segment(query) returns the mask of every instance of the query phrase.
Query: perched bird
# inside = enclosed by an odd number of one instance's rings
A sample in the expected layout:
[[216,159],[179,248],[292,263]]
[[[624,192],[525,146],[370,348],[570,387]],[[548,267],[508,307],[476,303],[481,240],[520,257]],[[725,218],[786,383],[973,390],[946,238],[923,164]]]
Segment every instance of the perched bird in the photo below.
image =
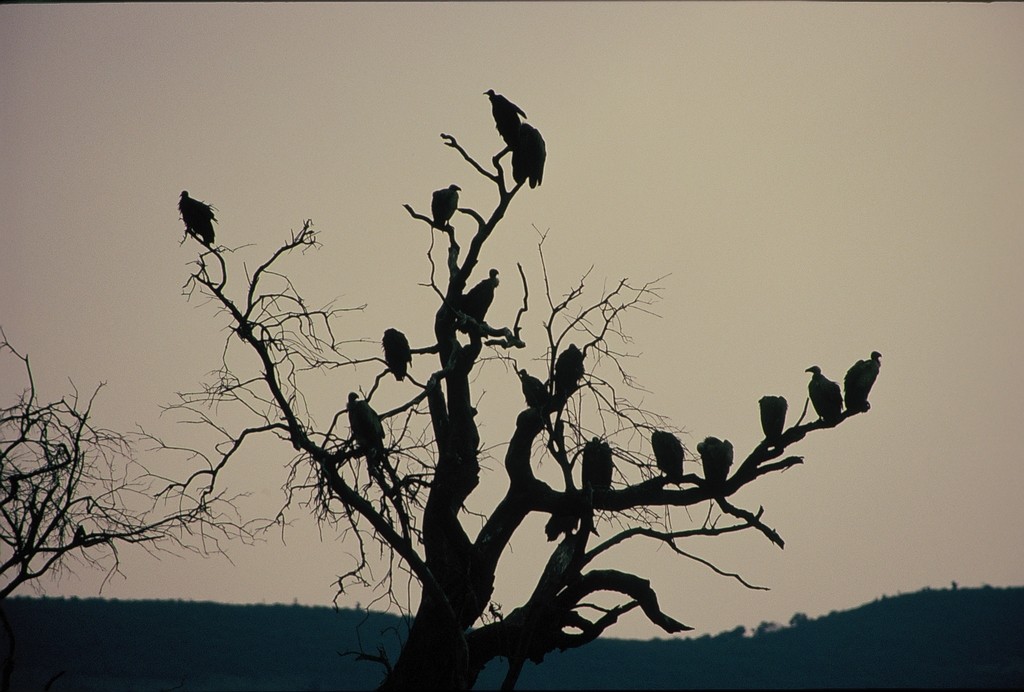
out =
[[867,399],[869,393],[880,371],[880,362],[881,354],[874,350],[870,356],[870,360],[860,360],[849,369],[844,379],[845,402],[847,410],[854,411],[866,411],[870,409],[870,405]]
[[483,93],[489,97],[497,131],[510,149],[515,150],[519,141],[521,120],[519,116],[526,118],[526,114],[517,106],[503,96],[495,93],[493,88]]
[[441,230],[446,230],[450,228],[449,222],[457,208],[458,204],[460,187],[454,184],[447,187],[433,192],[431,207],[433,222],[433,226]]
[[682,478],[684,449],[678,438],[670,432],[657,430],[651,434],[651,443],[658,468],[670,481],[678,483]]
[[[482,280],[471,289],[463,296],[460,307],[461,312],[483,324],[487,311],[493,301],[495,289],[499,285],[498,269],[491,268],[489,272],[489,278]],[[468,331],[464,327],[461,331]]]
[[838,383],[830,380],[821,374],[821,369],[817,366],[812,366],[805,371],[813,373],[808,385],[809,395],[814,408],[820,418],[828,422],[834,422],[840,418],[842,407],[842,395]]
[[584,446],[582,454],[582,484],[585,488],[588,485],[595,490],[602,489],[608,489],[611,485],[614,466],[612,456],[612,451],[609,445],[596,436]]
[[524,122],[520,127],[519,144],[513,149],[512,162],[513,178],[518,185],[528,180],[531,188],[535,188],[542,182],[546,153],[546,145],[538,130]]
[[207,247],[212,247],[214,240],[213,222],[217,221],[214,212],[214,208],[203,202],[190,198],[187,191],[182,191],[178,207],[187,233],[191,234]]
[[585,371],[583,366],[584,354],[575,344],[571,344],[568,348],[560,354],[556,360],[554,374],[556,398],[563,402],[577,389]]
[[411,349],[406,336],[397,329],[389,328],[384,332],[382,343],[385,359],[389,369],[397,380],[402,382],[407,374],[408,367],[412,360]]
[[759,400],[761,425],[766,439],[772,442],[781,436],[785,426],[785,420],[788,407],[788,403],[784,397],[778,396],[766,395]]
[[697,450],[701,457],[705,480],[716,487],[724,484],[727,479],[729,469],[733,461],[733,445],[727,440],[720,440],[715,437],[708,437],[697,445]]
[[580,520],[578,516],[571,514],[561,514],[553,513],[544,527],[548,542],[556,540],[561,534],[569,534],[576,530]]
[[348,414],[351,431],[355,440],[360,446],[369,460],[376,460],[383,452],[383,443],[384,433],[380,418],[367,401],[359,399],[355,392],[351,392],[348,396]]
[[548,406],[550,399],[550,395],[545,384],[537,378],[532,376],[524,369],[517,370],[521,381],[522,392],[528,406],[538,409],[542,411]]

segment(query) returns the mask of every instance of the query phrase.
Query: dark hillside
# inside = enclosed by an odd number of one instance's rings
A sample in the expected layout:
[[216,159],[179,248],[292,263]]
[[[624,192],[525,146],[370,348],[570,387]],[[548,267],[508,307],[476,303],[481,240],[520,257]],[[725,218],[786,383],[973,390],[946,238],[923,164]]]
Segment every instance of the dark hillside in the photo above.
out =
[[[1024,588],[932,589],[881,599],[860,607],[811,620],[798,613],[787,627],[764,626],[752,637],[742,629],[688,640],[600,640],[584,648],[549,656],[543,665],[525,667],[519,688],[601,689],[622,688],[999,687],[1024,689]],[[62,670],[52,690],[260,690],[368,689],[380,682],[382,670],[375,664],[337,655],[339,651],[359,649],[358,633],[366,650],[375,654],[378,640],[394,650],[404,627],[398,617],[376,614],[367,619],[361,611],[295,606],[243,606],[177,601],[125,601],[12,598],[4,604],[19,639],[14,689],[37,690]],[[499,687],[506,666],[495,665],[486,670],[477,688]]]
[[366,650],[376,653],[376,642],[396,643],[399,618],[376,614],[367,619],[362,611],[279,605],[229,605],[206,602],[170,601],[124,601],[93,599],[12,599],[5,606],[16,635],[17,648],[14,681],[15,689],[40,689],[51,676],[66,670],[52,690],[200,690],[373,688],[381,678],[379,665],[339,656],[338,652],[359,649],[358,635],[362,635]]
[[742,627],[730,632],[683,641],[599,641],[582,650],[566,652],[524,672],[520,688],[613,688],[617,687],[670,688],[838,688],[923,687],[1024,688],[1024,588],[986,589],[930,590],[881,599],[849,611],[837,612],[812,620],[796,614],[790,626],[745,637]]

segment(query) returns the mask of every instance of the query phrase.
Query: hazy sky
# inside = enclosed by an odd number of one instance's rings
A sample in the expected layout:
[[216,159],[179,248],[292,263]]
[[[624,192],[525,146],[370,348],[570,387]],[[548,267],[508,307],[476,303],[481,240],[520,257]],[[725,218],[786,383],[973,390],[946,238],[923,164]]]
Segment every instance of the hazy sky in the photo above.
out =
[[[251,266],[311,217],[322,232],[323,251],[288,266],[311,301],[370,306],[345,322],[345,337],[378,339],[385,327],[399,325],[417,346],[430,339],[433,297],[426,288],[428,233],[401,208],[407,202],[426,213],[431,191],[457,182],[465,205],[488,211],[495,194],[437,135],[449,132],[483,161],[501,147],[483,90],[493,88],[521,106],[548,143],[543,186],[522,191],[481,259],[507,276],[489,315],[515,316],[515,261],[522,261],[540,297],[535,227],[549,232],[544,251],[558,293],[593,265],[592,288],[625,276],[640,282],[667,275],[657,317],[636,316],[628,324],[642,357],[633,363],[647,406],[670,416],[691,448],[708,434],[731,439],[741,458],[761,439],[756,400],[766,393],[787,396],[792,418],[802,408],[811,364],[838,381],[850,364],[877,349],[884,357],[870,412],[791,448],[806,464],[743,489],[734,501],[763,515],[788,543],[781,551],[753,532],[690,546],[703,557],[772,590],[755,593],[664,551],[634,550],[623,558],[653,580],[667,612],[703,633],[849,608],[882,595],[928,587],[1024,584],[1024,418],[1020,404],[1024,310],[1024,4],[880,3],[151,4],[0,6],[0,323],[15,346],[30,355],[44,395],[108,384],[97,405],[102,424],[128,431],[137,423],[182,443],[193,433],[159,413],[178,391],[193,390],[219,360],[226,321],[208,306],[180,295],[198,245],[182,239],[176,201],[182,188],[218,207],[218,241],[238,247]],[[335,575],[349,567],[348,547],[298,512],[284,538],[230,549],[231,560],[155,559],[138,550],[122,552],[124,575],[106,585],[103,596],[330,604]],[[529,522],[501,568],[496,599],[509,610],[525,598],[550,548],[538,517]],[[482,436],[500,461],[519,402],[517,380],[494,364],[480,384]],[[249,455],[228,481],[270,507],[277,503],[290,450],[273,446]],[[344,393],[373,382],[370,371],[335,375],[312,399],[322,421],[344,404]],[[101,575],[82,571],[46,588],[48,594],[97,595]],[[542,353],[540,300],[526,322],[524,363]],[[611,635],[650,638],[661,631],[632,614]],[[386,382],[378,410],[410,392]],[[487,509],[505,486],[500,476],[475,508]],[[7,380],[0,393],[8,403],[23,383]],[[418,360],[412,371],[421,375],[435,366]],[[371,342],[358,355],[380,353]]]

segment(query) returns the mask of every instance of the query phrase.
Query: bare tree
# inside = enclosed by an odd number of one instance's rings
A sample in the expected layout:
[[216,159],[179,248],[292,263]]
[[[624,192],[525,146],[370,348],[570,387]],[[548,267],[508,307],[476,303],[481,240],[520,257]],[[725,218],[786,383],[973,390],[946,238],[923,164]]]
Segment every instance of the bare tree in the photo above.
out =
[[[320,246],[317,233],[309,220],[239,284],[234,283],[233,249],[204,246],[183,291],[209,300],[231,321],[219,369],[200,391],[183,395],[174,407],[223,435],[210,466],[185,485],[212,493],[221,471],[258,438],[273,437],[293,450],[279,523],[299,493],[323,523],[333,525],[358,551],[357,564],[338,578],[339,596],[351,584],[369,585],[413,617],[399,655],[392,662],[382,650],[361,654],[386,666],[382,689],[417,687],[459,689],[472,687],[485,663],[500,657],[509,661],[505,687],[514,688],[524,662],[595,640],[625,614],[638,609],[656,626],[671,634],[692,629],[663,611],[648,579],[630,570],[592,567],[597,558],[611,559],[624,543],[649,540],[751,588],[759,588],[684,549],[687,539],[754,530],[781,548],[784,540],[756,512],[733,505],[727,498],[756,479],[803,462],[785,451],[813,431],[836,426],[858,411],[844,411],[838,419],[803,421],[770,433],[733,468],[730,443],[708,438],[697,455],[679,445],[679,462],[694,470],[686,472],[652,456],[651,435],[673,430],[666,418],[629,401],[641,389],[626,369],[631,357],[628,316],[648,312],[659,297],[658,281],[636,284],[624,279],[590,297],[589,273],[562,293],[552,286],[540,238],[538,248],[543,286],[544,325],[533,334],[522,324],[532,298],[525,269],[502,289],[522,294],[515,314],[487,314],[488,301],[468,287],[482,261],[485,246],[523,185],[508,180],[509,145],[481,164],[449,134],[441,140],[496,189],[497,202],[487,214],[464,204],[452,215],[404,208],[432,239],[426,256],[427,286],[436,298],[431,342],[410,348],[415,368],[398,384],[407,394],[399,404],[379,413],[369,406],[388,372],[378,338],[341,338],[344,313],[365,308],[312,307],[280,267],[286,257]],[[547,516],[546,538],[555,544],[531,594],[507,613],[492,601],[498,561],[532,512]],[[504,464],[492,471],[482,461],[503,440],[485,446],[477,423],[485,404],[474,391],[479,374],[487,367],[497,368],[512,398],[526,397],[504,449]],[[503,497],[483,517],[467,510],[467,503],[484,481],[507,485]],[[325,406],[311,404],[303,389],[327,378],[344,382],[337,399]],[[250,422],[236,430],[221,423],[214,413],[230,408],[244,413]],[[703,520],[692,524],[679,509],[707,505]],[[556,481],[550,484],[535,473],[541,463],[554,464]],[[418,587],[410,603],[402,599],[401,578]],[[429,376],[412,377],[432,361]],[[529,171],[538,184],[542,170]],[[383,576],[371,566],[383,562]]]
[[8,644],[2,674],[2,689],[9,690],[14,667],[15,635],[3,610],[4,599],[27,583],[81,567],[106,569],[108,579],[119,571],[119,547],[135,543],[153,551],[173,551],[173,547],[198,550],[181,540],[193,532],[205,533],[214,540],[227,535],[246,535],[245,531],[231,531],[232,522],[209,511],[221,500],[201,504],[189,501],[188,495],[178,494],[171,505],[155,500],[165,483],[137,462],[131,436],[97,426],[93,421],[93,407],[102,385],[84,398],[72,384],[73,393],[54,401],[40,401],[28,357],[15,351],[0,328],[0,353],[20,361],[28,384],[13,404],[0,409],[0,618]]

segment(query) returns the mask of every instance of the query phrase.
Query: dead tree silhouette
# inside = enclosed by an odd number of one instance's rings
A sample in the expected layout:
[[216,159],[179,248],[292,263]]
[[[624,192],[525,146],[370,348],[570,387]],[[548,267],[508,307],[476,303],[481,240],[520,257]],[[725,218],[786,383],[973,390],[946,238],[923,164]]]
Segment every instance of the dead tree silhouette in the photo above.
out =
[[17,361],[24,374],[25,388],[0,408],[0,623],[6,643],[5,658],[0,675],[0,690],[11,690],[15,664],[16,636],[4,612],[5,599],[26,585],[52,575],[74,574],[78,569],[102,569],[111,576],[120,572],[120,550],[134,544],[156,554],[200,551],[182,540],[195,528],[205,533],[209,541],[207,552],[217,552],[217,541],[228,534],[246,536],[244,529],[231,524],[219,511],[226,499],[215,492],[203,498],[180,492],[175,502],[167,504],[160,500],[166,479],[151,472],[137,460],[135,443],[147,437],[125,434],[99,426],[95,421],[94,407],[102,385],[85,397],[72,385],[72,392],[58,399],[42,399],[28,357],[15,350],[0,327],[0,357]]
[[[277,263],[321,244],[310,220],[237,285],[228,281],[243,271],[224,247],[199,254],[184,293],[212,301],[233,325],[217,376],[177,403],[179,410],[202,416],[231,403],[253,418],[241,431],[216,428],[225,437],[215,468],[205,480],[213,489],[222,469],[236,463],[241,449],[261,437],[286,446],[291,457],[284,508],[298,492],[311,492],[317,518],[349,536],[357,564],[339,578],[339,597],[347,585],[371,583],[375,550],[383,554],[384,575],[372,577],[386,603],[409,614],[411,624],[394,661],[381,650],[358,654],[385,664],[382,689],[472,687],[485,663],[501,656],[509,663],[504,687],[514,687],[525,660],[540,662],[551,651],[582,646],[609,631],[622,616],[636,610],[667,634],[692,629],[663,611],[641,565],[595,566],[595,561],[613,562],[622,544],[651,541],[750,588],[760,588],[682,548],[685,541],[752,530],[781,547],[784,540],[757,512],[733,505],[727,498],[759,478],[802,464],[802,457],[784,454],[810,433],[835,426],[859,412],[850,410],[809,422],[799,420],[734,459],[730,442],[707,436],[693,453],[681,442],[668,418],[629,401],[638,390],[626,367],[630,339],[625,321],[645,314],[660,296],[659,284],[617,281],[595,294],[586,275],[560,295],[547,268],[542,237],[537,245],[544,317],[540,327],[525,326],[531,295],[527,272],[518,264],[519,282],[508,281],[496,303],[497,270],[467,291],[525,178],[540,184],[542,167],[510,182],[508,154],[515,156],[523,111],[492,91],[487,92],[504,147],[486,163],[477,160],[451,134],[441,138],[497,194],[494,206],[481,213],[463,194],[456,218],[451,203],[433,204],[427,214],[405,204],[409,216],[429,238],[422,284],[435,296],[434,312],[420,315],[433,336],[410,353],[425,381],[385,379],[375,339],[341,338],[347,312],[365,307],[314,309]],[[521,538],[550,553],[532,592],[508,609],[493,602],[500,561],[533,514],[546,516],[544,535]],[[348,400],[316,404],[302,392],[321,383],[334,392],[353,391]],[[482,513],[468,509],[482,486],[496,488],[501,498]],[[484,441],[482,431],[493,434],[503,406],[513,406],[507,439]],[[707,505],[706,519],[689,520],[685,508]],[[508,396],[481,396],[484,380]],[[415,587],[412,599],[405,599],[405,574]],[[613,600],[614,605],[594,607],[594,596]],[[532,360],[533,378],[518,360]],[[374,351],[360,355],[364,343],[374,344]],[[381,403],[371,417],[368,399]],[[338,424],[347,409],[350,425]]]

